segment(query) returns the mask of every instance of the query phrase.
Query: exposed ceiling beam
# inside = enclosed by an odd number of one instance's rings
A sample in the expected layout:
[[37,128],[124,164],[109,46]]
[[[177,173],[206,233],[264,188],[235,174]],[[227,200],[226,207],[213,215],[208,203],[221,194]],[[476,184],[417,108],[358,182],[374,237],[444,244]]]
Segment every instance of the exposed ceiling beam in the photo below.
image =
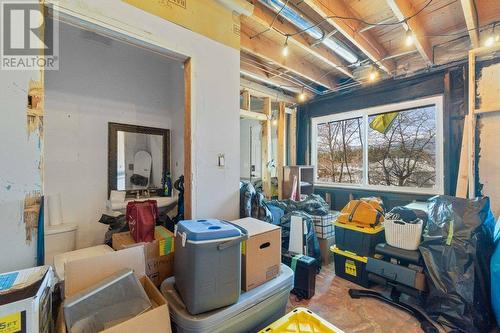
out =
[[[428,65],[432,65],[433,61],[433,56],[432,47],[423,28],[423,25],[419,16],[417,15],[408,20],[406,23],[401,23],[406,31],[410,30],[414,36],[414,43],[418,51],[427,64]],[[398,21],[403,21],[407,17],[414,15],[416,11],[411,2],[407,0],[387,0],[388,4]]]
[[253,96],[260,97],[270,97],[274,101],[284,101],[288,103],[294,104],[298,101],[293,97],[286,95],[281,92],[277,90],[272,89],[263,85],[249,80],[242,77],[240,77],[240,87],[244,89],[248,89]]
[[467,29],[468,29],[470,38],[473,48],[477,48],[480,46],[479,41],[479,33],[477,15],[475,4],[473,0],[461,0],[461,3],[466,23]]
[[[295,45],[321,61],[335,69],[341,74],[352,78],[353,76],[352,71],[346,67],[347,64],[342,59],[331,52],[328,51],[319,44],[316,48],[312,46],[306,34],[299,34],[292,37],[292,36],[288,38],[288,43]],[[254,8],[253,15],[241,20],[243,25],[246,20],[252,20],[256,23],[262,26],[263,31],[267,28],[274,22],[273,27],[268,33],[273,33],[277,34],[279,33],[273,30],[274,28],[284,34],[292,34],[300,31],[287,22],[283,22],[278,19],[274,20],[275,16],[275,14],[263,5],[259,3],[255,3]]]
[[302,88],[298,83],[280,76],[278,72],[276,75],[271,75],[271,73],[250,63],[248,63],[242,58],[240,61],[240,68],[242,71],[250,73],[267,81],[272,85],[274,85],[277,87],[284,87],[285,90],[292,91],[296,93],[300,92]]
[[384,71],[391,75],[395,68],[393,61],[381,61],[388,54],[382,46],[376,39],[370,36],[369,32],[361,33],[359,32],[363,27],[360,22],[331,17],[331,16],[344,17],[355,17],[354,13],[348,8],[342,0],[303,0],[300,4],[300,6],[306,5],[333,26],[341,33],[362,52],[375,63]]
[[301,57],[297,56],[292,50],[286,58],[281,53],[282,45],[272,41],[262,35],[251,39],[249,38],[256,33],[250,30],[242,25],[240,42],[242,50],[253,54],[267,61],[271,61],[277,65],[330,90],[334,89],[336,85],[323,71],[307,62]]

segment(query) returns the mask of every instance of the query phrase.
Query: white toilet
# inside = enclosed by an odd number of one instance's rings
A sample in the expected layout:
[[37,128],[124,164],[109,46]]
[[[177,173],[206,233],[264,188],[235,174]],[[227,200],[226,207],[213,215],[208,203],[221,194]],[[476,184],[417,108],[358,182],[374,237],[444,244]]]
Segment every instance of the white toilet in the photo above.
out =
[[53,265],[54,256],[60,254],[76,250],[76,234],[78,227],[76,224],[68,223],[63,223],[58,225],[51,225],[45,226],[45,231],[44,235],[45,243],[45,264]]
[[54,264],[54,256],[63,253],[76,250],[76,233],[78,228],[77,224],[71,223],[65,223],[62,213],[62,208],[61,195],[59,192],[58,194],[46,196],[45,211],[45,219],[48,223],[44,227],[45,255],[45,264],[52,265]]

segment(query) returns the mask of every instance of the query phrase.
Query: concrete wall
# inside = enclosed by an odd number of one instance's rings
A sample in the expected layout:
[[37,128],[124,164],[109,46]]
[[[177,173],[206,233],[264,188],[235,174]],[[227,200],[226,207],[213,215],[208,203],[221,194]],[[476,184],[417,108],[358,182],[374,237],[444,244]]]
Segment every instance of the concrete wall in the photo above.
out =
[[77,244],[79,248],[101,243],[106,226],[97,222],[106,207],[108,160],[108,122],[114,122],[171,129],[171,158],[173,169],[173,178],[180,176],[183,172],[184,81],[182,63],[118,41],[95,35],[65,24],[60,24],[60,70],[45,72],[46,107],[45,136],[45,193],[49,196],[56,193],[62,193],[63,216],[66,222],[78,223]]
[[241,158],[240,165],[240,177],[243,179],[249,179],[250,175],[251,165],[255,165],[255,171],[251,174],[255,175],[251,178],[261,178],[261,162],[262,158],[261,149],[261,121],[246,119],[240,119],[240,154]]

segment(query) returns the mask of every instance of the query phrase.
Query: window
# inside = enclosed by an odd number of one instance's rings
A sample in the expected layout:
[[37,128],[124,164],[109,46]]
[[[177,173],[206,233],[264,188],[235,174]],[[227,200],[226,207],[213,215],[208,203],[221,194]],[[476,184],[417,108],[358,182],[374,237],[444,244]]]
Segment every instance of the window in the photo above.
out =
[[418,100],[332,115],[312,119],[312,162],[316,167],[316,181],[317,185],[348,187],[357,187],[365,189],[436,194],[443,193],[443,173],[442,100],[441,96]]

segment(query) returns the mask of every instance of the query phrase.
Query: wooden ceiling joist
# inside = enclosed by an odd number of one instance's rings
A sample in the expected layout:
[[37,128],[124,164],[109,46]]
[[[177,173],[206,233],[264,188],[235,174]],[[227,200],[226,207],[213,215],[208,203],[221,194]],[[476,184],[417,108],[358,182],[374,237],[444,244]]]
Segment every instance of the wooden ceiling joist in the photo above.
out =
[[283,46],[270,40],[262,35],[251,39],[250,36],[256,34],[252,31],[248,31],[245,26],[241,26],[241,37],[240,39],[241,49],[245,51],[253,54],[267,61],[269,61],[296,74],[328,89],[332,90],[336,85],[334,81],[333,83],[325,73],[318,68],[309,64],[292,52],[285,58],[281,53],[281,51]]
[[[418,14],[402,24],[406,31],[410,30],[414,36],[414,43],[418,51],[427,64],[428,65],[432,65],[433,61],[433,56],[432,47],[426,35],[426,33],[423,29],[423,25]],[[398,21],[403,21],[407,18],[415,14],[417,10],[413,6],[409,0],[387,0],[388,4]]]
[[376,39],[371,36],[369,31],[362,33],[358,32],[363,28],[360,22],[353,20],[347,20],[335,17],[355,17],[354,13],[348,8],[342,0],[303,0],[300,6],[306,5],[324,19],[341,33],[362,52],[375,63],[384,71],[392,76],[395,67],[393,62],[381,60],[388,54]]
[[461,0],[461,4],[467,28],[468,29],[470,38],[473,48],[479,48],[479,33],[477,16],[477,12],[475,6],[474,0]]
[[274,101],[284,101],[290,104],[294,104],[298,101],[296,99],[290,96],[284,94],[278,90],[272,89],[258,83],[248,80],[244,78],[240,77],[240,88],[248,90],[252,96],[261,97],[270,97]]
[[[353,78],[352,70],[346,67],[347,64],[339,57],[319,45],[315,47],[310,45],[311,43],[306,36],[306,34],[296,34],[298,35],[288,37],[288,43],[297,46],[324,63],[334,68],[343,75]],[[252,20],[256,23],[262,26],[263,31],[272,25],[272,29],[268,33],[278,33],[274,29],[278,30],[283,34],[293,34],[299,31],[288,22],[283,22],[278,19],[274,20],[275,14],[260,3],[255,3],[254,8],[253,15],[242,20],[243,25],[245,20]]]
[[273,84],[277,87],[286,87],[288,91],[292,91],[298,94],[302,90],[302,86],[296,82],[283,76],[278,73],[274,73],[274,71],[267,71],[260,67],[256,66],[251,63],[247,63],[244,59],[240,59],[240,69],[245,72],[250,73],[267,81]]

